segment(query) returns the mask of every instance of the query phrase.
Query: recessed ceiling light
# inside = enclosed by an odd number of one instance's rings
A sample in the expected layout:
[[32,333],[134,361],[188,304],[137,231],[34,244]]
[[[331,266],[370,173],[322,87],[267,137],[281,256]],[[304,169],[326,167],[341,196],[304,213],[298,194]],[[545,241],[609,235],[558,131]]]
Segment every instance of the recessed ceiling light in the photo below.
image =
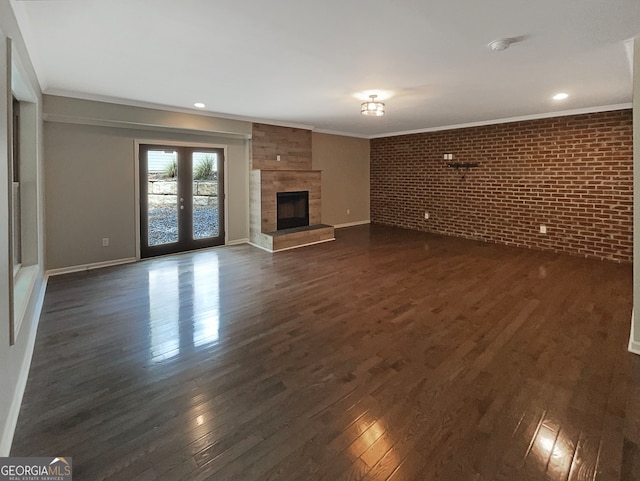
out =
[[201,102],[198,102],[194,103],[195,108],[203,109],[207,106],[203,103]]
[[554,100],[562,100],[567,99],[569,95],[566,93],[557,93],[559,94],[555,94],[553,97]]
[[509,38],[501,38],[503,39],[498,39],[491,42],[487,45],[494,51],[502,51],[507,49],[513,42],[513,40]]

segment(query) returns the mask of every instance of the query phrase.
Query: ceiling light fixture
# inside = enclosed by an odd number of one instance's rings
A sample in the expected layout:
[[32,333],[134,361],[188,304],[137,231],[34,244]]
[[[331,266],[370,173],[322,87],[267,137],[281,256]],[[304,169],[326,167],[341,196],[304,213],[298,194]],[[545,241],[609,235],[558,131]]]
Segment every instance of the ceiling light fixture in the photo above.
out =
[[567,99],[569,95],[568,94],[563,92],[564,93],[559,93],[554,95],[552,98],[555,100],[562,100]]
[[207,106],[203,103],[201,102],[198,102],[194,103],[195,108],[203,109]]
[[498,39],[491,42],[487,45],[494,51],[502,51],[507,49],[513,42],[513,40],[509,38],[501,38],[503,39]]
[[361,114],[368,116],[383,116],[385,113],[385,104],[381,102],[376,102],[377,95],[369,95],[370,100],[362,103],[361,106]]

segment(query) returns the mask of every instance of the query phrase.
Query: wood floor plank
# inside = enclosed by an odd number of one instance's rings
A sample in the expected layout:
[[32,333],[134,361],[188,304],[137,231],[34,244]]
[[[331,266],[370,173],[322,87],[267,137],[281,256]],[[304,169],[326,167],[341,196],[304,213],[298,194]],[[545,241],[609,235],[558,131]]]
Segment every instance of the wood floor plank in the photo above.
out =
[[626,351],[631,311],[631,266],[615,264],[371,225],[336,230],[336,242],[272,254],[244,245],[205,250],[104,269],[57,276],[49,279],[32,365],[12,449],[12,456],[72,455],[75,480],[258,480],[265,481],[332,480],[406,481],[427,479],[453,481],[631,479],[640,471],[638,380],[640,360]]

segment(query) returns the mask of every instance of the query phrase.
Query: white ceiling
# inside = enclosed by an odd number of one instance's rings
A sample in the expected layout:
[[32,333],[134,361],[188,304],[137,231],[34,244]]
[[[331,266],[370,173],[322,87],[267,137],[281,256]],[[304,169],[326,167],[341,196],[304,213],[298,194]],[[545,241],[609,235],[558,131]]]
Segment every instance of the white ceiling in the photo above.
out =
[[[592,109],[631,102],[632,79],[628,40],[640,33],[640,0],[316,0],[11,0],[44,92],[137,104],[144,103],[192,109],[195,101],[205,102],[207,112],[289,124],[303,124],[324,130],[368,137],[391,133],[581,109]],[[387,92],[387,115],[377,118],[360,116],[358,93],[378,90]],[[500,37],[522,38],[507,50],[495,53],[486,44]],[[571,95],[564,102],[552,101],[552,95],[563,90]]]

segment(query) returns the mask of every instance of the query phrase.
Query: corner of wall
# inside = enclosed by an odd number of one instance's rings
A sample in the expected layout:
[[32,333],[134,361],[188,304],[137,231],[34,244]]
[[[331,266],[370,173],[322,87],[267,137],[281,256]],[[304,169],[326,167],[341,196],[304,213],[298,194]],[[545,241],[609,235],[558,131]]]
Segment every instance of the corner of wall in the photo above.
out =
[[[634,149],[633,154],[634,158],[633,162],[634,180],[633,228],[634,232],[633,243],[634,252],[633,263],[634,278],[633,293],[633,299],[634,311],[636,306],[640,306],[640,203],[640,35],[634,39],[633,48],[633,127]],[[640,320],[636,320],[632,314],[632,322],[629,346],[629,351],[640,354]]]
[[[36,190],[36,196],[28,198],[32,204],[35,198],[37,205],[35,217],[29,216],[28,220],[38,225],[30,225],[29,239],[37,238],[36,244],[23,252],[23,260],[28,259],[27,265],[36,269],[29,281],[24,298],[24,308],[21,326],[16,335],[15,343],[11,346],[8,337],[8,326],[11,316],[7,307],[9,296],[15,288],[10,281],[13,270],[10,247],[5,240],[11,237],[8,217],[11,210],[6,189],[9,183],[7,161],[10,157],[5,156],[4,169],[0,169],[0,188],[4,193],[0,197],[0,252],[8,262],[3,265],[4,275],[0,276],[0,319],[2,323],[0,337],[0,364],[2,368],[2,390],[0,394],[0,456],[8,456],[17,422],[30,368],[39,319],[47,283],[43,273],[44,255],[43,243],[44,229],[43,205],[42,162],[43,146],[41,89],[12,6],[9,2],[0,2],[0,43],[3,47],[0,56],[0,104],[4,113],[11,111],[5,103],[13,96],[30,104],[35,104],[36,108],[29,107],[29,125],[33,122],[35,126],[35,139],[25,157],[35,158],[35,179],[30,179]],[[5,117],[0,122],[0,150],[7,153],[12,142]],[[9,36],[12,40],[7,49]]]
[[634,340],[635,338],[635,328],[634,311],[633,309],[631,319],[631,323],[630,338],[628,348],[629,352],[640,355],[640,342]]
[[27,382],[34,350],[37,331],[47,285],[47,278],[42,278],[38,289],[32,299],[32,308],[28,311],[28,315],[25,319],[21,332],[22,335],[27,337],[25,344],[23,356],[20,363],[15,390],[13,391],[8,412],[0,436],[0,457],[6,457],[10,455],[11,447]]

